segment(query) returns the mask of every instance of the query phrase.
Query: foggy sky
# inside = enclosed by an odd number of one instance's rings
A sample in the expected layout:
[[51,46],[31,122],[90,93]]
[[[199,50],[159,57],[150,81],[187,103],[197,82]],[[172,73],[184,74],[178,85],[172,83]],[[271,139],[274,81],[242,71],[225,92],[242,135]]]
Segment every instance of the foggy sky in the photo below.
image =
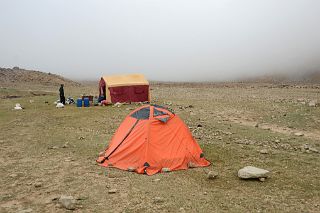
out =
[[15,66],[60,74],[71,79],[98,79],[102,74],[143,73],[151,80],[176,81],[211,81],[233,79],[238,77],[258,75],[268,73],[320,71],[320,0],[151,0],[10,0],[0,0],[0,67],[11,67]]

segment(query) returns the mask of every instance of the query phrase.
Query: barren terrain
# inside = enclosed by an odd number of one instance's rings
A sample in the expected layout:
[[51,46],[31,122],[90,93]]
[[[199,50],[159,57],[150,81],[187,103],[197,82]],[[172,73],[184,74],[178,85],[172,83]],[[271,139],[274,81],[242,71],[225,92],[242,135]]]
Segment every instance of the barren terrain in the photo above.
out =
[[[103,150],[125,116],[139,104],[101,107],[78,108],[74,105],[69,105],[62,109],[57,109],[53,103],[58,97],[57,87],[25,86],[19,88],[6,85],[0,88],[0,189],[0,212],[64,212],[69,211],[59,206],[57,199],[62,195],[72,195],[76,200],[76,208],[73,212],[320,212],[320,107],[311,107],[307,105],[313,100],[320,101],[320,85],[292,85],[286,86],[266,84],[164,84],[158,83],[151,86],[152,102],[172,108],[186,123],[201,146],[207,159],[213,163],[210,167],[147,176],[98,166],[95,161],[99,152]],[[272,172],[265,182],[240,180],[237,176],[237,170],[248,165],[259,167]],[[97,94],[97,85],[71,86],[66,84],[65,89],[66,95],[76,98],[81,94]],[[206,172],[211,170],[218,172],[220,176],[213,180],[207,179]],[[11,109],[19,102],[25,109],[16,111]]]

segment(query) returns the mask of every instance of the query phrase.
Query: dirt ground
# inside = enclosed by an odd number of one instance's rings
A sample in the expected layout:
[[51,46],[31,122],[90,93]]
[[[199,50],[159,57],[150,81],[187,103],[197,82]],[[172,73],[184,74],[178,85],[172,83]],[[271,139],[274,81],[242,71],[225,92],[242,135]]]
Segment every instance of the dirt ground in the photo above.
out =
[[[307,104],[312,100],[320,101],[320,86],[292,86],[248,84],[152,84],[152,103],[169,106],[185,121],[202,148],[207,159],[213,163],[210,167],[185,170],[147,176],[114,169],[99,167],[95,161],[98,155],[106,146],[120,123],[131,110],[139,106],[134,104],[130,105],[100,107],[78,108],[74,105],[69,105],[62,109],[56,109],[53,103],[58,97],[58,88],[47,88],[43,92],[41,87],[29,86],[18,88],[0,87],[0,212],[65,212],[70,211],[59,206],[57,199],[62,195],[72,195],[76,200],[76,208],[73,212],[320,212],[320,115],[320,107],[311,107]],[[271,170],[270,176],[265,182],[240,180],[237,176],[237,171],[241,168],[249,165]],[[97,93],[97,85],[89,85],[81,87],[69,87],[65,85],[65,94],[76,98],[81,94]],[[220,176],[213,180],[207,179],[206,172],[211,170],[218,172]],[[16,103],[20,103],[26,109],[18,111],[12,110]],[[295,136],[300,132],[304,136]],[[262,155],[261,150],[267,151]]]

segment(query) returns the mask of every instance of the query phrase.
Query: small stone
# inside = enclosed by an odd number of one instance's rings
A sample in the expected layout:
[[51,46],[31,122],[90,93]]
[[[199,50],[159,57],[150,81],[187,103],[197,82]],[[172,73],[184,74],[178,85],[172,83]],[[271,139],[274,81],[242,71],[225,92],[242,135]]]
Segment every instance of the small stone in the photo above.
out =
[[159,180],[161,179],[155,179],[152,181],[157,182],[161,181]]
[[117,191],[117,189],[111,189],[107,191],[109,192],[107,193],[111,194],[115,194]]
[[263,149],[259,151],[261,154],[268,154],[268,150],[264,149]]
[[259,127],[259,123],[256,123],[255,126],[257,129]]
[[197,166],[195,163],[191,162],[189,162],[188,165],[189,168],[196,168]]
[[180,210],[179,211],[184,213],[185,212],[186,212],[184,208],[182,207],[178,209]]
[[165,201],[160,197],[156,197],[152,200],[154,200],[154,203],[161,203]]
[[170,168],[162,168],[162,172],[166,173],[171,171]]
[[61,206],[69,210],[74,210],[76,206],[76,200],[71,196],[62,195],[59,199],[59,204],[60,202]]
[[14,178],[15,178],[19,175],[15,174],[10,174],[9,177]]
[[318,152],[320,151],[315,148],[309,147],[309,149],[311,152],[320,153]]
[[308,105],[310,107],[316,107],[317,105],[317,101],[315,100],[313,100],[309,102]]
[[68,142],[66,143],[61,147],[64,148],[68,148],[69,147]]
[[300,132],[297,132],[293,134],[296,136],[300,136],[298,137],[304,136],[304,134]]
[[39,188],[43,185],[42,184],[41,182],[37,182],[33,185],[37,188]]
[[238,177],[243,179],[266,178],[268,176],[269,172],[270,171],[266,170],[251,166],[246,166],[238,171]]
[[266,180],[266,178],[259,178],[260,183],[261,182],[265,182]]
[[275,143],[280,143],[280,141],[281,140],[277,139],[276,138]]
[[197,126],[198,128],[203,127],[202,124],[198,124]]
[[134,167],[128,167],[128,171],[131,172],[135,172],[136,170],[136,168]]
[[218,175],[218,173],[214,171],[209,171],[207,175],[207,178],[211,180],[216,178]]
[[27,209],[26,209],[18,211],[18,213],[30,213],[34,211],[30,208],[29,208]]

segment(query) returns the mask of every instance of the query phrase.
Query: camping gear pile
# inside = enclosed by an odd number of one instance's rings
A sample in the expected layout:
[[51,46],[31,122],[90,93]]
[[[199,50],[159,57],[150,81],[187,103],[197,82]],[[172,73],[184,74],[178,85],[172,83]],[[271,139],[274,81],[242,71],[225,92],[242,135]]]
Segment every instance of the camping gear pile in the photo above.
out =
[[66,104],[75,104],[75,102],[73,98],[72,97],[68,97],[66,101]]

